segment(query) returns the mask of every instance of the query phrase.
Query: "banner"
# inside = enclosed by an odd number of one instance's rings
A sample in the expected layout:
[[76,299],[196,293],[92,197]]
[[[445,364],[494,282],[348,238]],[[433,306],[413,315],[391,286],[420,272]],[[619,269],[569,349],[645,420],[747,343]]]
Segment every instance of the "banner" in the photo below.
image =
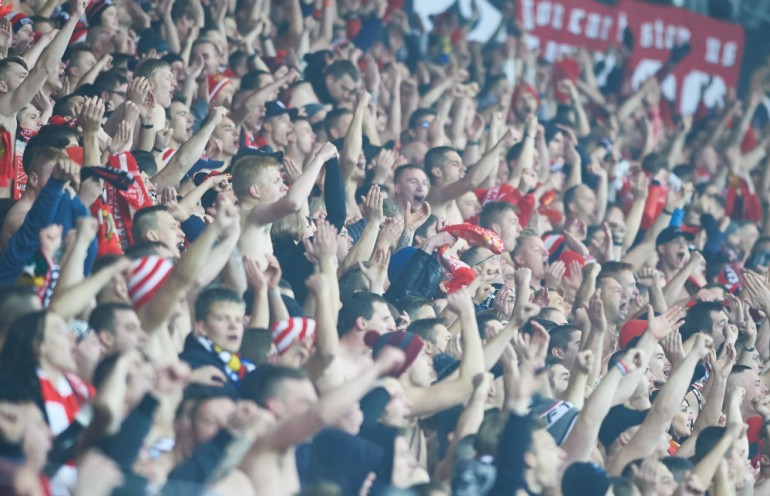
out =
[[693,50],[662,83],[662,90],[667,99],[679,101],[679,111],[684,114],[693,114],[697,107],[702,87],[708,84],[708,91],[703,95],[706,106],[712,106],[722,102],[729,88],[735,89],[738,83],[744,46],[744,34],[741,25],[717,20],[679,8],[658,5],[632,0],[620,0],[613,6],[604,5],[592,0],[518,0],[517,5],[517,17],[522,28],[540,48],[542,56],[550,61],[556,60],[563,54],[573,54],[575,48],[581,46],[605,53],[611,46],[622,46],[625,29],[629,28],[633,36],[633,49],[629,63],[631,83],[635,89],[646,79],[655,73],[668,58],[672,47],[689,41]]

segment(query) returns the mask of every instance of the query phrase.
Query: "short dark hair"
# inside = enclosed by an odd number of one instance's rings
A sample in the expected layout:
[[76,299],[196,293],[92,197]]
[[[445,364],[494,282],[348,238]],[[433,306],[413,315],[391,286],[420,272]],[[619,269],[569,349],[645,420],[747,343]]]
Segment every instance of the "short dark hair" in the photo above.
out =
[[268,364],[263,364],[247,374],[242,381],[240,393],[242,399],[250,400],[255,402],[260,406],[265,408],[268,400],[276,396],[280,396],[279,388],[282,382],[286,380],[307,380],[309,376],[302,370],[283,366],[279,366]]
[[374,312],[374,303],[380,303],[387,304],[387,302],[382,296],[368,292],[358,292],[351,295],[349,299],[345,301],[342,308],[339,313],[339,335],[344,336],[355,326],[356,320],[360,317],[367,319],[371,319]]
[[620,272],[627,271],[633,272],[633,265],[625,262],[615,261],[607,261],[601,264],[601,270],[598,278],[608,277],[612,277],[614,278],[618,276]]
[[694,334],[702,331],[710,334],[713,323],[710,313],[713,311],[718,312],[724,310],[722,303],[716,302],[708,302],[700,301],[688,309],[685,318],[684,324],[680,330],[684,342]]
[[344,108],[335,108],[326,113],[324,120],[324,129],[327,135],[331,135],[330,131],[337,126],[339,122],[342,117],[348,115],[352,115],[353,112],[351,110]]
[[134,72],[134,77],[144,77],[150,80],[157,74],[157,72],[165,68],[170,68],[170,64],[164,60],[151,58],[143,61],[137,66]]
[[662,155],[657,152],[653,152],[646,155],[642,160],[641,166],[643,170],[653,175],[660,170],[664,169],[668,169],[668,160]]
[[134,311],[133,306],[127,303],[117,302],[113,303],[105,303],[97,306],[91,313],[89,317],[88,324],[94,331],[98,332],[104,330],[114,333],[115,331],[115,314],[119,311]]
[[18,64],[26,70],[29,71],[29,68],[26,62],[22,57],[16,56],[10,56],[0,60],[0,80],[5,76],[5,73],[12,63]]
[[[22,162],[24,171],[28,176],[32,173],[40,174],[44,167],[51,162],[55,162],[64,156],[62,150],[57,148],[45,146],[33,146],[31,149],[28,145],[24,152]],[[34,137],[30,139],[30,142],[36,138]]]
[[133,156],[137,164],[140,171],[146,173],[150,178],[156,175],[158,170],[158,166],[155,158],[153,154],[145,150],[134,150],[130,152]]
[[34,312],[36,309],[30,308],[27,304],[32,297],[37,297],[37,294],[31,286],[21,285],[17,285],[0,288],[0,314],[3,318],[0,318],[0,331],[4,331],[16,319],[26,314]]
[[110,71],[99,74],[96,78],[93,83],[96,91],[99,93],[113,91],[116,87],[124,84],[128,84],[128,79],[123,75],[114,71]]
[[493,223],[497,223],[501,215],[508,211],[516,212],[515,206],[508,202],[488,202],[483,207],[479,217],[479,226],[484,228],[489,229]]
[[437,168],[443,171],[444,164],[448,153],[455,151],[455,149],[449,146],[440,146],[429,149],[424,158],[424,170],[432,185],[436,179],[432,172],[433,168]]
[[549,332],[550,338],[549,343],[548,354],[550,355],[553,349],[557,348],[566,351],[571,338],[572,333],[576,331],[582,332],[580,328],[571,324],[563,324],[552,328]]
[[434,330],[436,326],[445,325],[445,320],[441,318],[427,318],[425,319],[421,319],[411,322],[408,328],[408,332],[416,334],[425,341],[427,341],[435,344],[435,339]]
[[678,483],[683,483],[687,474],[694,466],[692,462],[686,458],[674,456],[666,456],[660,460],[670,471]]
[[52,114],[61,116],[74,118],[77,117],[73,111],[69,104],[72,99],[80,96],[81,95],[70,94],[62,97],[57,100],[52,110]]
[[428,116],[436,116],[436,112],[434,110],[426,108],[419,108],[414,110],[409,118],[408,125],[409,129],[413,129],[417,128],[424,119]]
[[398,303],[398,307],[399,311],[407,313],[411,318],[413,313],[420,308],[427,305],[432,307],[431,301],[425,298],[410,295],[404,297],[400,299]]
[[704,458],[716,445],[724,434],[726,429],[724,427],[714,426],[710,426],[703,429],[697,437],[695,447],[694,461],[696,463]]
[[395,185],[400,178],[403,173],[408,170],[419,170],[425,172],[422,166],[418,166],[420,165],[408,163],[397,167],[394,172],[394,177],[393,181]]
[[134,216],[131,232],[134,243],[142,240],[147,231],[157,228],[157,214],[160,212],[168,212],[168,208],[164,205],[155,205],[143,208],[137,211]]
[[348,60],[336,60],[324,70],[324,76],[331,76],[336,82],[346,75],[350,76],[354,81],[358,81],[359,77],[359,70],[353,63]]
[[221,286],[214,286],[203,290],[198,296],[195,301],[194,308],[196,321],[202,321],[207,319],[214,304],[222,302],[245,305],[242,297],[236,292],[229,288]]
[[77,141],[79,136],[77,131],[65,125],[45,125],[40,128],[37,135],[30,138],[24,151],[22,158],[22,164],[26,173],[39,158],[43,154],[48,153],[44,150],[56,149],[63,150],[69,145],[72,138]]
[[369,287],[368,281],[361,270],[357,265],[353,265],[340,275],[338,285],[339,283],[340,300],[344,303],[348,301],[354,294],[368,291]]
[[189,19],[196,19],[197,15],[197,10],[194,5],[192,0],[178,0],[173,3],[171,11],[171,16],[172,20],[176,21],[182,19],[180,18],[186,17]]

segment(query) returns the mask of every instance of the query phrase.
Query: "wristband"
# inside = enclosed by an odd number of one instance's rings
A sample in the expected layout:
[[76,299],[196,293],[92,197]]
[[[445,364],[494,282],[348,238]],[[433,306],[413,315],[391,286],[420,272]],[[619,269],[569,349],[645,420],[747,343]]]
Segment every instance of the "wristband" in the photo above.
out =
[[269,289],[268,292],[268,296],[271,297],[275,297],[280,298],[281,296],[281,292],[279,288],[274,288],[276,289]]
[[467,141],[467,146],[479,146],[481,142],[480,140],[475,140],[477,141]]
[[155,152],[159,153],[163,153],[163,149],[157,148],[158,147],[153,147],[152,151]]
[[154,129],[154,124],[142,124],[142,129]]
[[669,215],[673,215],[674,213],[674,212],[669,210],[665,208],[663,209],[663,213]]
[[629,371],[628,367],[624,364],[622,360],[618,360],[615,365],[620,371],[622,375],[622,376],[626,376],[629,372]]
[[624,243],[622,242],[613,242],[613,246],[620,247],[622,247]]
[[754,347],[745,347],[744,349],[743,347],[743,352],[752,352],[756,351],[756,348]]

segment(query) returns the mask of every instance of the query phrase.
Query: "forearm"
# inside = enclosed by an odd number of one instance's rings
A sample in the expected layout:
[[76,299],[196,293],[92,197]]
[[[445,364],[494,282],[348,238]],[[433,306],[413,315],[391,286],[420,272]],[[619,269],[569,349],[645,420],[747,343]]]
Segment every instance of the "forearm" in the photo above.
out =
[[293,184],[285,196],[290,200],[292,204],[297,205],[300,209],[303,204],[306,204],[310,195],[323,163],[320,158],[315,157],[311,162],[307,168]]
[[432,88],[425,94],[419,102],[419,105],[424,108],[429,108],[433,106],[451,86],[453,82],[451,78],[448,78],[443,81]]
[[352,120],[344,139],[344,144],[340,156],[340,165],[343,175],[343,179],[347,181],[351,177],[359,159],[362,149],[363,144],[362,135],[363,117],[364,107],[358,103],[353,114]]
[[509,322],[509,324],[497,335],[493,338],[487,341],[483,346],[485,370],[490,370],[496,365],[508,345],[518,331],[517,327],[513,322]]
[[535,137],[530,135],[525,131],[523,138],[523,143],[520,155],[516,164],[511,171],[508,183],[516,189],[519,185],[522,174],[525,169],[532,168],[534,163],[535,149]]
[[78,88],[85,84],[93,84],[96,78],[104,68],[104,64],[100,61],[82,76],[78,82],[77,86]]
[[179,201],[179,205],[184,208],[187,212],[191,212],[197,206],[204,194],[212,188],[212,184],[208,181],[205,181],[191,191],[180,200]]
[[142,121],[140,122],[141,126],[139,132],[139,141],[136,149],[151,152],[155,142],[155,132],[152,120],[146,122]]
[[316,321],[316,349],[315,354],[322,358],[333,358],[338,350],[339,344],[339,339],[333,314],[338,306],[332,304],[332,301],[328,292],[322,292],[316,295],[317,300],[315,317]]
[[69,321],[90,307],[96,296],[105,286],[111,282],[112,278],[117,276],[113,270],[106,269],[92,275],[78,283],[69,287],[63,291],[54,293],[48,308],[62,317],[65,321]]
[[567,388],[561,397],[561,399],[574,405],[579,409],[583,409],[586,397],[586,387],[588,383],[589,374],[580,369],[577,369],[572,372]]
[[466,119],[469,112],[469,105],[472,105],[472,101],[466,98],[455,100],[455,112],[453,112],[453,119],[450,128],[449,137],[452,142],[452,146],[460,151],[465,148],[466,139],[464,131]]
[[352,247],[340,266],[339,271],[341,273],[361,261],[369,260],[375,248],[380,230],[380,222],[369,220],[363,230],[357,242]]
[[159,190],[167,186],[176,187],[190,168],[198,161],[205,151],[205,147],[215,127],[213,121],[206,121],[198,132],[193,135],[191,139],[182,145],[172,157],[167,165],[151,179]]
[[649,295],[650,303],[653,307],[654,311],[661,313],[665,312],[669,307],[660,284],[653,284],[649,289]]
[[80,234],[76,231],[75,238],[75,242],[62,259],[60,274],[54,292],[54,299],[56,294],[62,292],[80,282],[84,279],[84,267],[91,241],[77,236]]
[[83,137],[83,163],[84,167],[102,165],[98,133],[84,132]]
[[248,327],[252,329],[265,329],[269,328],[270,320],[270,309],[268,299],[268,292],[267,287],[254,291],[253,295],[252,314],[248,323]]
[[480,186],[484,180],[488,177],[494,168],[499,164],[500,156],[501,143],[497,143],[488,150],[482,157],[468,172],[468,177],[474,188]]
[[231,255],[235,249],[238,241],[238,236],[228,235],[226,238],[219,241],[210,252],[210,260],[198,271],[195,283],[195,288],[202,288],[208,285],[217,278],[222,271],[229,260]]
[[574,161],[570,164],[570,172],[567,180],[565,185],[565,189],[578,185],[582,183],[582,172],[581,168],[582,164],[581,159],[577,155]]
[[665,300],[668,306],[671,306],[675,304],[684,287],[685,284],[695,268],[689,263],[680,270],[677,273],[663,288],[663,292]]
[[[329,293],[330,303],[336,308],[338,308],[340,304],[340,296],[339,283],[337,277],[337,267],[338,265],[336,256],[332,256],[328,257],[321,257],[319,261],[319,266],[320,272],[326,275],[329,283]],[[334,328],[336,329],[338,318],[338,312],[332,312],[332,316],[334,323]]]
[[595,218],[598,224],[601,224],[604,220],[606,215],[608,202],[608,177],[606,173],[599,176],[599,181],[597,187],[596,201],[597,209]]
[[656,443],[659,438],[668,428],[687,391],[694,369],[700,359],[691,352],[671,375],[666,384],[660,391],[641,428],[624,449],[629,455],[635,458],[648,456],[657,447]]
[[163,23],[161,27],[165,39],[168,43],[170,51],[174,53],[181,53],[181,46],[177,29],[176,28],[171,17],[170,12],[165,12],[162,16]]
[[463,352],[459,370],[460,376],[469,380],[477,374],[484,372],[484,353],[476,320],[475,315],[473,311],[463,311],[459,317],[462,327],[461,331],[463,343]]
[[364,111],[364,116],[362,124],[362,128],[363,132],[367,137],[372,145],[376,146],[380,146],[382,143],[379,133],[377,129],[377,124],[375,118],[369,110],[368,108]]
[[705,487],[709,487],[726,453],[732,446],[734,438],[727,430],[716,444],[692,469],[690,473],[698,477]]
[[179,299],[193,284],[197,278],[197,275],[209,261],[213,245],[220,234],[216,225],[210,225],[203,232],[189,247],[171,273],[167,281],[156,293],[155,297],[147,304],[138,311],[140,319],[146,332],[154,334],[163,329],[163,325],[172,314],[174,305]]
[[586,138],[591,132],[590,122],[581,100],[578,94],[575,94],[572,99],[572,106],[575,111],[576,121],[576,133],[579,138]]
[[270,291],[268,294],[268,300],[270,320],[271,324],[285,320],[289,320],[290,316],[282,298],[280,292]]
[[644,91],[640,88],[635,94],[624,102],[619,109],[617,114],[617,118],[619,122],[623,122],[627,121],[636,110],[641,106],[644,95]]
[[400,142],[402,114],[401,101],[400,79],[396,79],[397,82],[392,93],[389,112],[389,117],[388,128],[393,138],[397,143]]
[[[571,433],[562,445],[568,456],[568,463],[589,460],[596,443],[602,421],[609,411],[614,396],[623,377],[619,369],[615,367],[609,371],[602,381],[586,402]],[[584,395],[584,389],[579,392]]]
[[112,372],[107,377],[94,398],[93,403],[94,408],[101,408],[109,413],[111,421],[110,425],[106,427],[106,432],[102,433],[104,435],[113,435],[118,431],[123,414],[125,398],[127,389],[128,361],[124,359],[119,358]]

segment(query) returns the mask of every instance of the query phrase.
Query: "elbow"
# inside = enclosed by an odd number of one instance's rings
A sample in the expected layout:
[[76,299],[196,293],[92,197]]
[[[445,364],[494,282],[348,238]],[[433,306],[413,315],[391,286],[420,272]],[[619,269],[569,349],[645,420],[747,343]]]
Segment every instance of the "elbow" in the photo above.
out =
[[286,200],[286,205],[289,210],[294,213],[298,212],[302,207],[302,200],[298,198],[294,195],[287,195]]

